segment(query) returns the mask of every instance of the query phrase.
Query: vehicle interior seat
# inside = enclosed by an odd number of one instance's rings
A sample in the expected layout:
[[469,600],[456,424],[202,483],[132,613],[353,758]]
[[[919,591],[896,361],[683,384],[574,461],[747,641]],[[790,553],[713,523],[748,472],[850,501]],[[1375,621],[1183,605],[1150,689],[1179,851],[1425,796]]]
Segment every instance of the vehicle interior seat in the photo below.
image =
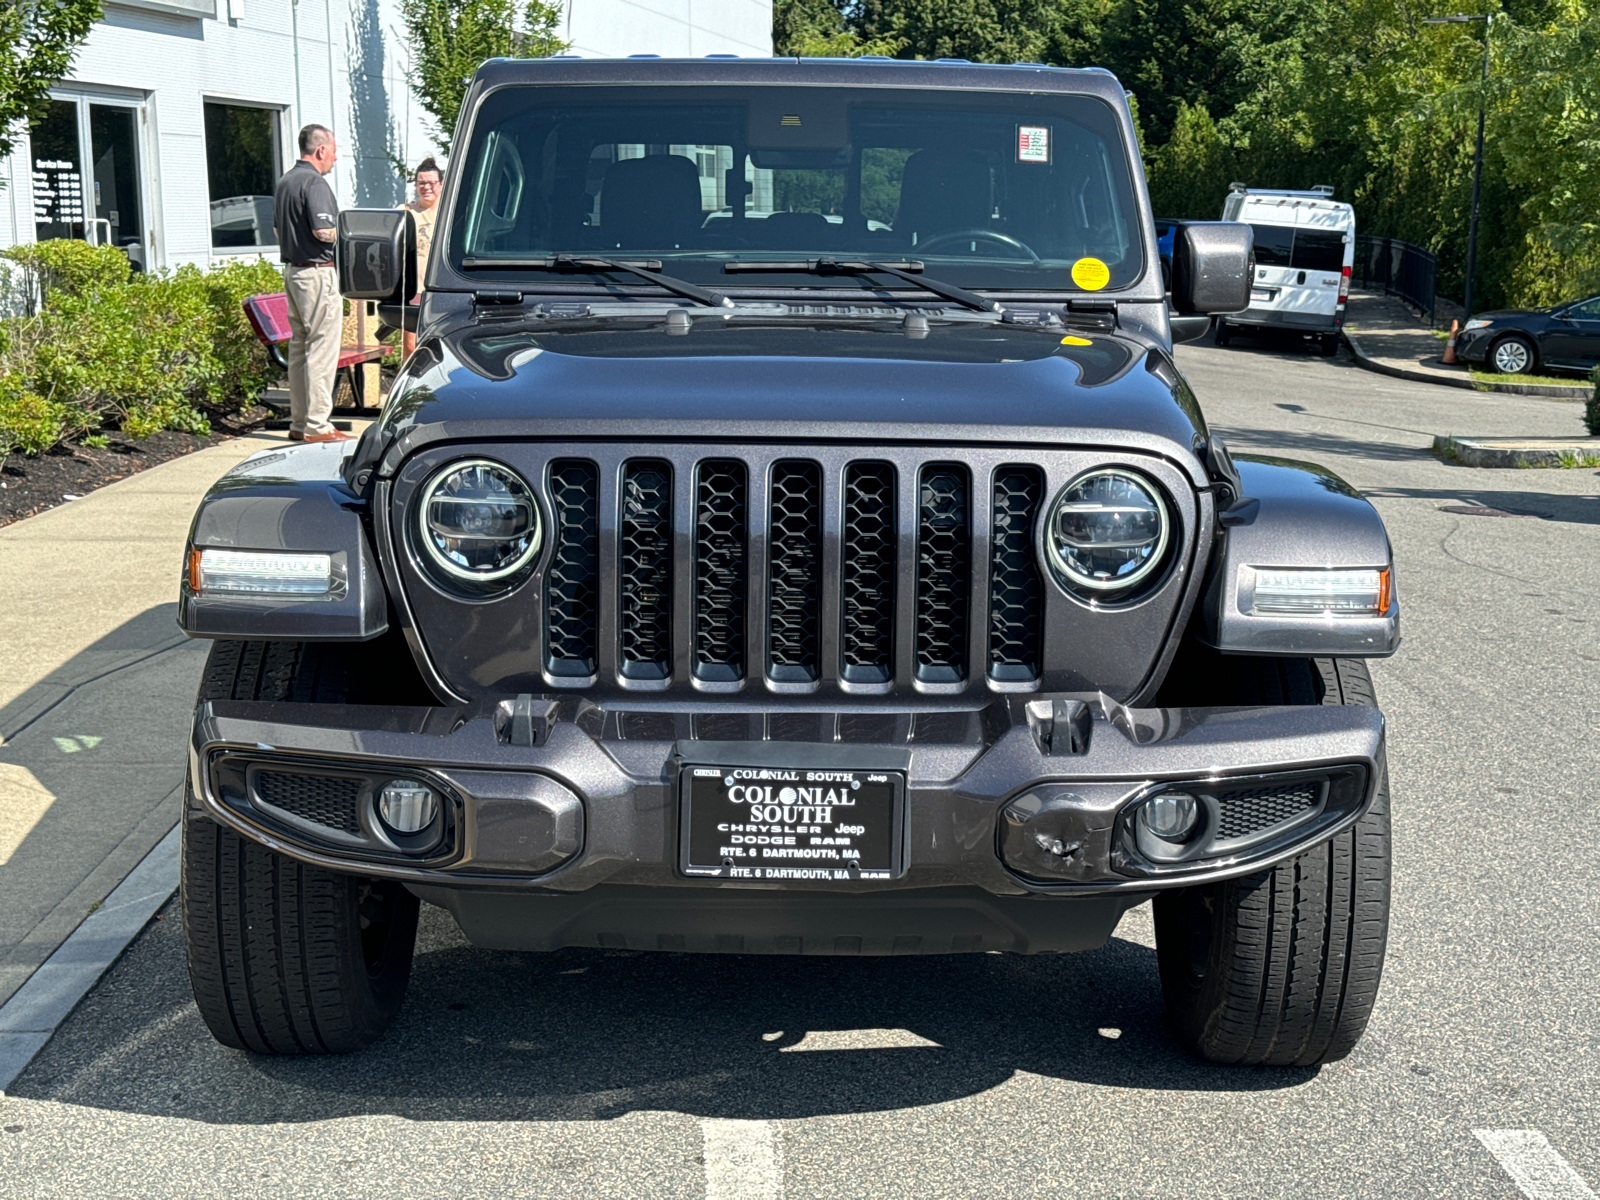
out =
[[640,248],[667,249],[677,246],[700,228],[703,218],[699,174],[693,161],[681,155],[655,154],[617,161],[607,166],[600,194],[600,238],[607,247],[631,249]]
[[918,244],[938,234],[967,229],[986,229],[990,225],[993,206],[989,163],[983,154],[974,150],[923,149],[910,156],[903,169],[898,211],[893,227],[895,234],[907,244]]
[[772,213],[755,226],[760,229],[759,243],[763,248],[803,250],[821,248],[831,248],[836,238],[834,228],[821,213],[780,211]]

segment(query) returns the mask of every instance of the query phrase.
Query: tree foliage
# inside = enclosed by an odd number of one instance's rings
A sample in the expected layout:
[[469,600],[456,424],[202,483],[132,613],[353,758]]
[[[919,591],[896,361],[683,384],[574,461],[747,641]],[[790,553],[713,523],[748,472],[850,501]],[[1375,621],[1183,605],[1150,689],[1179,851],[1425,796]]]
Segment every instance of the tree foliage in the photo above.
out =
[[562,12],[561,4],[544,0],[401,0],[401,11],[407,32],[412,64],[408,79],[432,119],[438,143],[449,148],[467,83],[485,60],[498,57],[535,58],[561,53],[570,45],[558,36]]
[[48,100],[48,89],[63,77],[94,22],[102,18],[101,0],[0,0],[0,156],[10,155],[20,123],[42,120]]
[[1030,61],[1111,68],[1131,94],[1154,205],[1161,216],[1217,218],[1229,181],[1292,189],[1327,183],[1356,207],[1359,228],[1421,244],[1440,255],[1440,294],[1462,294],[1477,114],[1480,99],[1488,110],[1476,293],[1485,306],[1551,302],[1600,288],[1600,0],[1497,0],[1490,38],[1490,82],[1482,86],[1483,23],[1424,25],[1423,17],[1452,6],[1408,0],[777,0],[775,29],[803,11],[821,13],[830,37],[899,44],[893,53],[906,58],[957,57],[990,62]]

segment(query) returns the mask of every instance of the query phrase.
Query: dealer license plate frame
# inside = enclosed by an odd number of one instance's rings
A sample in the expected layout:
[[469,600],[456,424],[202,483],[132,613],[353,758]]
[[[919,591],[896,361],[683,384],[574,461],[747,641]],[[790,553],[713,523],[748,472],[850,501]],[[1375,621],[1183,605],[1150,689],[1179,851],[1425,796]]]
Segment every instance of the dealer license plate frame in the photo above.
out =
[[[890,883],[903,877],[907,868],[907,800],[906,771],[902,768],[841,765],[775,766],[771,764],[685,761],[678,768],[679,829],[678,834],[678,865],[681,873],[695,879],[758,883],[770,887],[800,887],[846,883]],[[756,855],[743,862],[694,860],[721,857],[704,849],[719,838],[714,826],[739,810],[726,799],[707,794],[710,784],[723,791],[733,772],[750,773],[739,777],[738,782],[759,786],[825,786],[827,781],[809,777],[847,775],[858,777],[863,787],[871,789],[872,811],[862,810],[861,820],[830,822],[835,826],[876,825],[877,829],[848,835],[864,853],[857,868],[849,867],[850,860],[798,859],[780,863],[766,862]],[[700,854],[696,855],[696,780],[701,784],[699,842]],[[796,849],[809,848],[807,838],[822,835],[784,834],[795,838]],[[878,821],[887,818],[886,835]],[[797,820],[789,828],[809,825]],[[858,844],[870,838],[872,846]]]

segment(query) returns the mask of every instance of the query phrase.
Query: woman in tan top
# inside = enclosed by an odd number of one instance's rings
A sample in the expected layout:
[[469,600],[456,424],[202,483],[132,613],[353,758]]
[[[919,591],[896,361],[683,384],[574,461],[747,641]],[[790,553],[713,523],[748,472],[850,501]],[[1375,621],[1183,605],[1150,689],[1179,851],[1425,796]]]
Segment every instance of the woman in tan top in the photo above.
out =
[[[416,199],[404,206],[413,213],[417,232],[417,251],[416,274],[418,293],[420,299],[421,282],[430,250],[438,202],[442,191],[442,172],[432,156],[421,161],[414,174]],[[408,330],[403,336],[404,355],[408,357],[415,351],[416,335]]]

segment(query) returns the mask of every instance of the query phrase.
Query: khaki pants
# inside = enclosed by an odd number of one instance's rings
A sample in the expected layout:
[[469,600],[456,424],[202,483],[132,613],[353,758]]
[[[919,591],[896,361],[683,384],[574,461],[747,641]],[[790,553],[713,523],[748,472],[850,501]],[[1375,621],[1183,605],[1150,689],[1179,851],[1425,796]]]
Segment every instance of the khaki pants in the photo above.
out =
[[285,283],[291,332],[288,354],[291,429],[311,436],[332,432],[333,392],[342,340],[343,302],[337,287],[337,270],[331,267],[297,267],[292,265],[285,267]]

